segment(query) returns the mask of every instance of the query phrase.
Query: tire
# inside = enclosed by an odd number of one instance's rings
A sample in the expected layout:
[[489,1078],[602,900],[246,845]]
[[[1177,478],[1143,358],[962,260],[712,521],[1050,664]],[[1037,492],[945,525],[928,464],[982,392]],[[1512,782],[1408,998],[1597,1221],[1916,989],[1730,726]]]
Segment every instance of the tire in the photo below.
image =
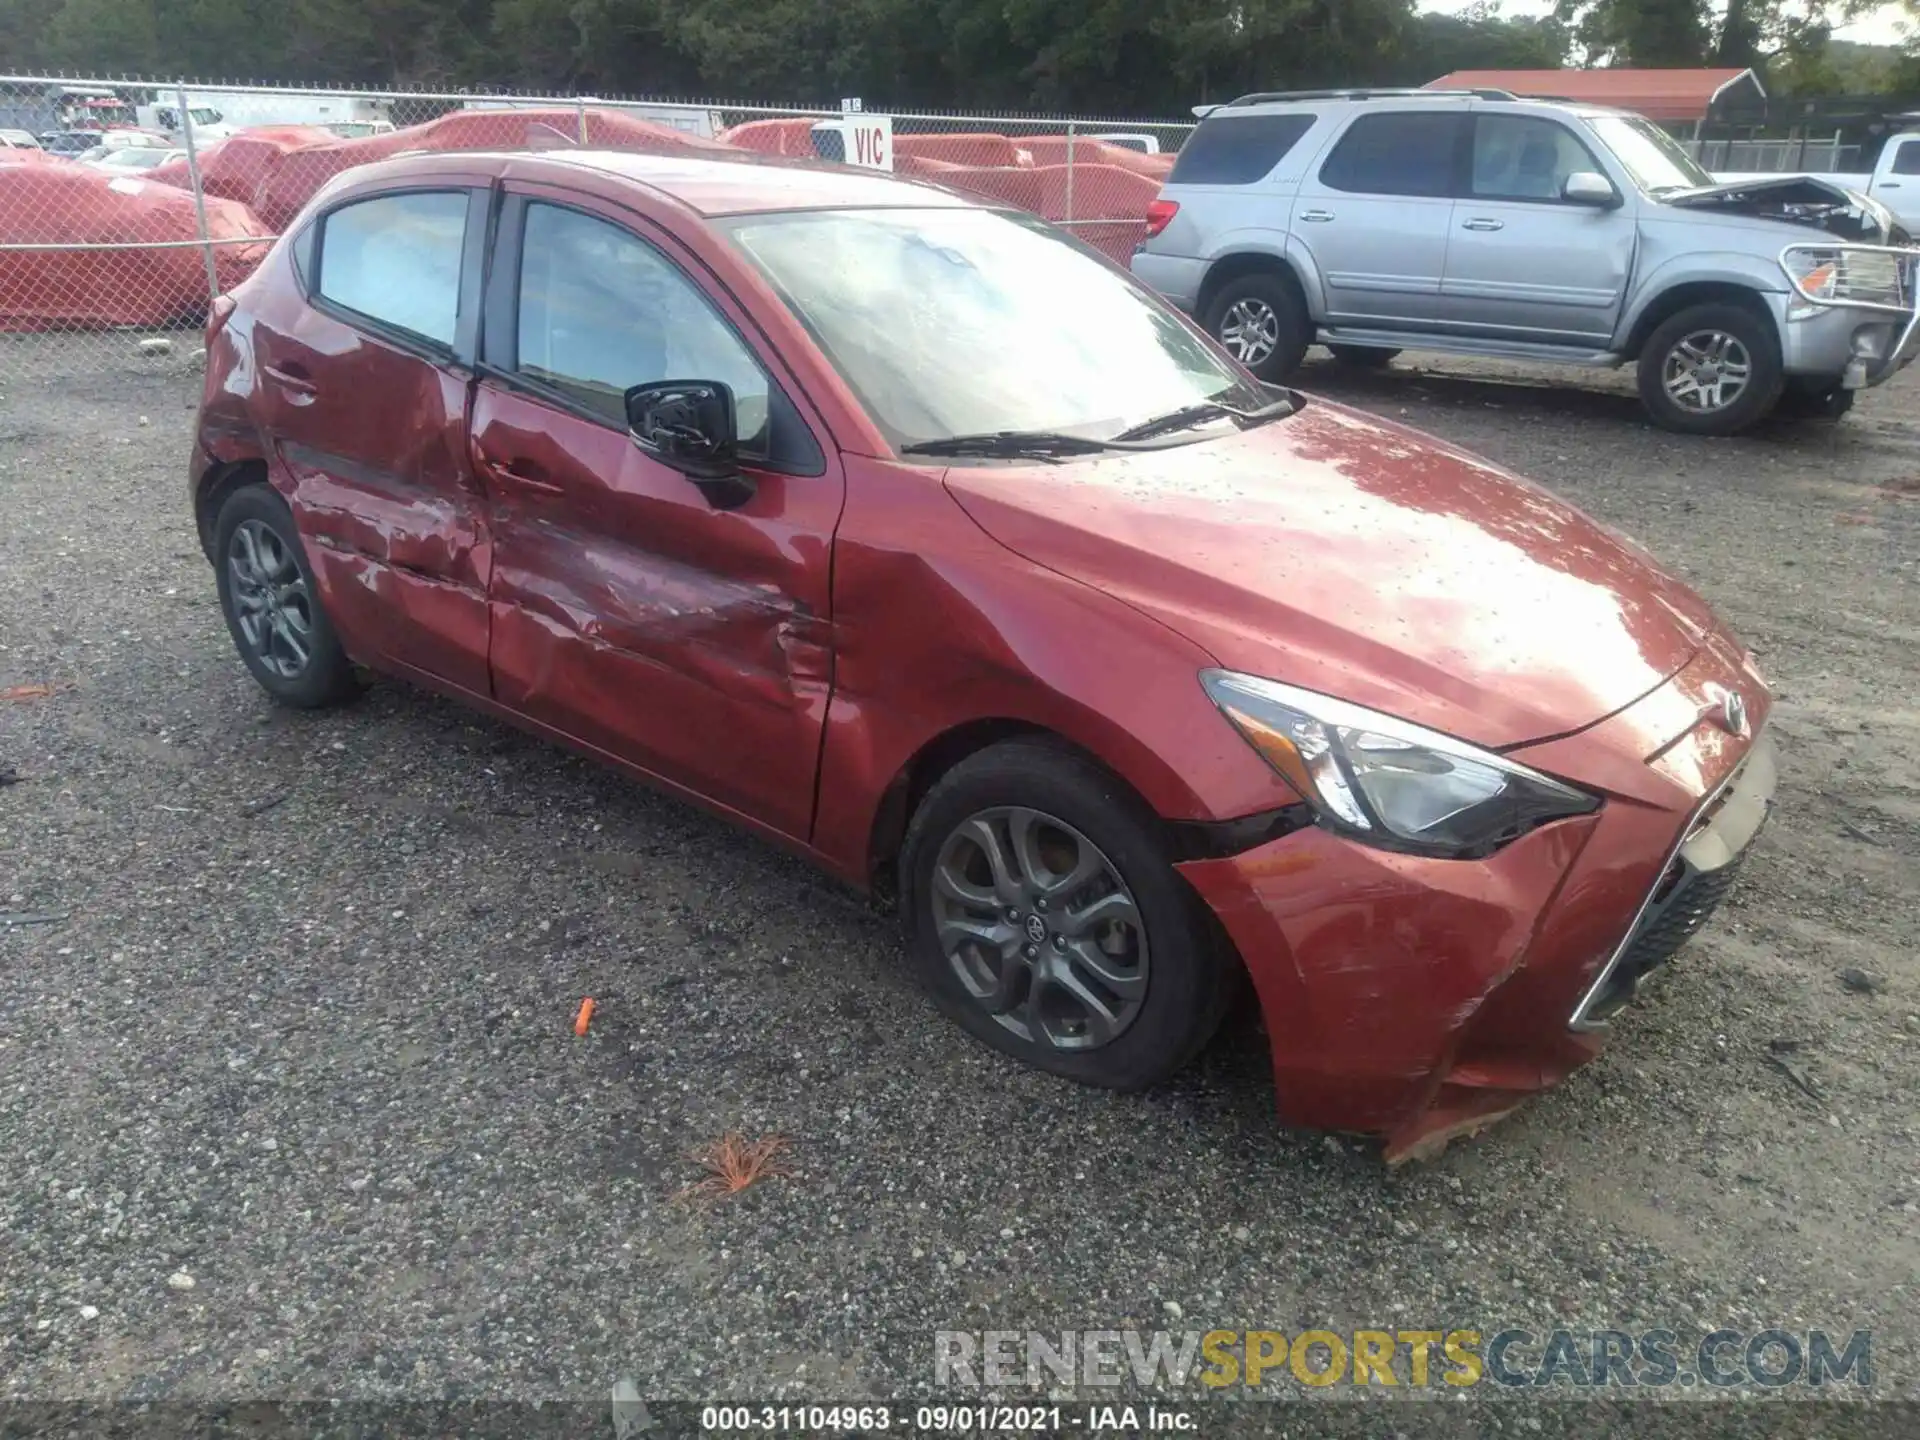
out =
[[1402,352],[1397,349],[1348,345],[1328,346],[1335,359],[1344,365],[1362,369],[1383,369]]
[[[915,963],[940,1009],[977,1039],[1032,1066],[1094,1086],[1137,1091],[1165,1080],[1201,1051],[1219,1026],[1239,972],[1215,941],[1202,906],[1173,869],[1171,854],[1152,814],[1108,772],[1061,745],[1017,739],[992,746],[959,763],[933,786],[917,809],[902,846],[903,914]],[[981,835],[990,829],[1005,863],[1007,885],[997,885]],[[1029,836],[1031,864],[1020,866],[1017,833]],[[1092,909],[1104,923],[1077,924]],[[973,899],[958,899],[955,884]]]
[[[1643,404],[1657,425],[1677,433],[1728,437],[1748,429],[1769,414],[1781,395],[1784,383],[1778,338],[1770,321],[1734,304],[1705,304],[1684,309],[1663,323],[1648,339],[1638,363],[1639,390]],[[1716,404],[1700,389],[1676,393],[1669,384],[1701,384],[1724,383]],[[1728,365],[1743,366],[1738,390],[1733,390]]]
[[1299,368],[1312,338],[1312,328],[1297,290],[1287,279],[1273,272],[1260,272],[1227,282],[1211,299],[1203,317],[1203,327],[1259,379],[1273,384],[1283,382]]
[[238,652],[253,677],[275,701],[299,709],[323,708],[355,697],[361,687],[325,613],[290,510],[280,496],[264,484],[250,484],[232,492],[222,505],[215,523],[214,561],[221,607]]

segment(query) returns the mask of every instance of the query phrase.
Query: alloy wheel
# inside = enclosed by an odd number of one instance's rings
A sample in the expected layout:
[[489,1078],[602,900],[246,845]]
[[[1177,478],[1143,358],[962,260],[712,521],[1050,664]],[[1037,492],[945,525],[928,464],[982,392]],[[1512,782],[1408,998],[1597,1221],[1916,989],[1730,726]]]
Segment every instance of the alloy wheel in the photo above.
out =
[[308,665],[313,649],[313,604],[308,584],[288,543],[272,527],[258,519],[247,519],[236,527],[229,542],[227,558],[230,595],[236,621],[250,653],[265,670],[284,679],[296,679]]
[[1716,413],[1734,404],[1747,388],[1752,375],[1752,358],[1744,344],[1735,336],[1719,330],[1702,330],[1683,337],[1668,353],[1663,366],[1663,383],[1669,397],[1681,409],[1700,414]]
[[937,943],[969,997],[1009,1032],[1032,1043],[1063,1051],[1094,1051],[1115,1041],[1137,1018],[1148,991],[1149,953],[1145,924],[1135,898],[1111,860],[1083,833],[1053,816],[1026,807],[999,807],[974,813],[949,834],[935,860],[929,900]]
[[1218,338],[1231,354],[1244,365],[1251,367],[1261,364],[1274,352],[1279,339],[1280,321],[1274,309],[1264,301],[1249,297],[1238,300],[1229,307],[1221,319]]

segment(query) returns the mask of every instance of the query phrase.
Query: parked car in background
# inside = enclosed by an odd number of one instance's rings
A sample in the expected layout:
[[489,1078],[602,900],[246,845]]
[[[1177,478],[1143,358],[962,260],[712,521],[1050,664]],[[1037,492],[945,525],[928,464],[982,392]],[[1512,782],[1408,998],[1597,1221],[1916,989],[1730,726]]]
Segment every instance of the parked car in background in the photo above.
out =
[[415,154],[345,171],[317,195],[213,317],[189,501],[240,659],[272,698],[307,708],[350,698],[360,664],[432,687],[713,809],[862,887],[898,894],[914,963],[941,1007],[975,1037],[1032,1065],[1093,1084],[1141,1088],[1171,1075],[1207,1043],[1246,973],[1265,1012],[1280,1111],[1292,1123],[1382,1134],[1399,1158],[1486,1123],[1596,1054],[1605,1020],[1709,915],[1763,819],[1774,787],[1768,692],[1746,651],[1702,601],[1642,552],[1528,482],[1401,427],[1261,384],[1141,285],[1037,218],[887,175],[757,157],[580,150]]
[[17,129],[0,129],[0,148],[33,149],[43,149],[39,140],[29,132]]
[[46,131],[38,137],[42,148],[48,153],[73,157],[101,146],[106,132],[95,130]]
[[[75,153],[75,158],[85,159],[91,156],[107,154],[130,150],[142,150],[171,153],[174,148],[171,141],[161,133],[134,129],[122,129],[95,133],[91,137],[94,143]],[[80,135],[88,132],[73,132]]]
[[118,173],[135,173],[152,169],[186,156],[185,150],[145,146],[133,147],[98,147],[77,157],[81,162],[97,168]]
[[1657,424],[1686,433],[1727,435],[1753,426],[1785,396],[1803,408],[1840,414],[1858,389],[1886,382],[1920,351],[1920,307],[1911,237],[1880,203],[1819,179],[1786,175],[1719,185],[1658,127],[1636,115],[1581,105],[1516,100],[1497,92],[1358,91],[1252,95],[1212,110],[1180,152],[1131,264],[1135,274],[1174,300],[1265,380],[1285,379],[1316,340],[1353,365],[1383,365],[1404,348],[1590,366],[1637,365],[1641,399]]
[[357,139],[392,133],[397,129],[391,121],[378,119],[327,122],[317,127],[325,130],[340,139]]
[[[1869,196],[1885,205],[1909,233],[1920,233],[1920,131],[1892,136],[1886,142],[1872,172],[1812,173],[1808,178]],[[1777,174],[1715,172],[1715,181],[1722,184],[1778,180]]]

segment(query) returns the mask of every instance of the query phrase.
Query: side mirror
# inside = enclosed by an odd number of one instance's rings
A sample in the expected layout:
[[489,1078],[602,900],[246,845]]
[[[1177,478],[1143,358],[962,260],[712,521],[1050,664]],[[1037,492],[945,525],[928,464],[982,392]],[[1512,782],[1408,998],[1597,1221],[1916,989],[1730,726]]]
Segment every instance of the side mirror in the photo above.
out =
[[1563,184],[1562,198],[1572,203],[1610,209],[1619,203],[1620,197],[1612,182],[1602,174],[1592,171],[1571,173]]
[[707,380],[670,380],[638,385],[625,392],[624,400],[631,438],[639,449],[653,459],[685,475],[716,509],[734,509],[749,502],[757,492],[755,482],[740,471],[736,454],[737,431],[733,390],[725,383]]

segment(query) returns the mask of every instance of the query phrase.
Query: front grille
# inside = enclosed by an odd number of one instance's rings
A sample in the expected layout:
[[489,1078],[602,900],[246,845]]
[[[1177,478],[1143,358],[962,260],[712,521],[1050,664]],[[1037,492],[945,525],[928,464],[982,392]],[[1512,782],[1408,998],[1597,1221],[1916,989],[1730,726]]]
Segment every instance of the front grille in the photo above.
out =
[[1693,870],[1684,859],[1676,857],[1654,891],[1654,897],[1602,989],[1593,998],[1586,1013],[1589,1021],[1603,1020],[1618,1010],[1631,998],[1642,977],[1670,961],[1689,939],[1704,927],[1734,883],[1745,852],[1724,866],[1706,873]]

